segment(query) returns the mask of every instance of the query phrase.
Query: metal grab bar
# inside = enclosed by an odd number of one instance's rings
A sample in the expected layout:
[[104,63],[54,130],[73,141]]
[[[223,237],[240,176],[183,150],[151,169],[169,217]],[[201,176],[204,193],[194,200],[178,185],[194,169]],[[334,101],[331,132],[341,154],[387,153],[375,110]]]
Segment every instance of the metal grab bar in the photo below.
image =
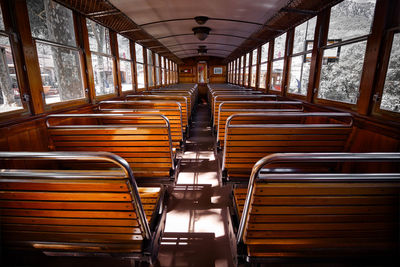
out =
[[[318,162],[349,162],[353,161],[364,162],[400,162],[400,153],[279,153],[275,154],[269,155],[259,160],[253,167],[248,186],[246,198],[237,234],[237,244],[243,241],[244,229],[247,224],[248,213],[255,182],[258,177],[260,172],[263,167],[269,164],[278,163]],[[311,175],[303,174],[298,174],[298,178],[292,177],[287,178],[284,174],[280,179],[276,174],[272,174],[271,181],[278,182],[304,181],[304,177],[310,177],[307,182],[321,180],[326,182],[330,182],[334,181],[343,182],[343,174],[337,174],[338,179],[334,179],[334,174],[319,179]],[[354,178],[354,181],[365,180],[376,181],[377,177],[383,177],[384,181],[396,180],[400,180],[400,172],[395,179],[392,174],[383,174],[379,173],[377,174],[364,175],[351,177],[350,180]],[[269,178],[267,177],[262,178],[263,182],[269,182]]]
[[[171,130],[169,119],[165,116],[161,114],[115,114],[111,114],[105,113],[107,114],[55,114],[47,116],[46,121],[46,126],[49,128],[80,128],[87,127],[84,125],[61,125],[51,126],[48,119],[55,118],[69,118],[73,117],[77,118],[81,117],[83,118],[87,117],[88,118],[119,118],[123,117],[125,119],[131,119],[143,117],[159,117],[163,119],[168,132],[168,137],[170,154],[172,169],[175,170],[176,168],[174,160],[172,141]],[[111,127],[108,125],[94,125],[94,127],[100,127],[105,126],[104,128]],[[133,127],[122,125],[118,125],[119,128],[131,128]],[[155,127],[150,125],[143,125],[144,128],[149,127]]]
[[[130,180],[132,187],[133,199],[132,203],[138,213],[141,226],[142,226],[146,239],[151,239],[151,233],[149,225],[143,208],[138,189],[133,173],[127,161],[119,156],[108,152],[0,152],[0,159],[7,160],[61,160],[94,161],[104,161],[112,163],[120,167],[125,174],[125,178]],[[6,169],[0,169],[0,176],[11,175]],[[44,173],[42,177],[53,177],[54,172]]]

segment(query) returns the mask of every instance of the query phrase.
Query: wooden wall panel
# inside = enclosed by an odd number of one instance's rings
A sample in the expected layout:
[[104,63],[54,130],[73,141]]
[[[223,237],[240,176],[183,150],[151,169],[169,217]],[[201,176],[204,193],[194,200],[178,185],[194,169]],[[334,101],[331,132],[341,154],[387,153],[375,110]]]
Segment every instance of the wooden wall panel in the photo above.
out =
[[[205,61],[207,64],[207,77],[210,83],[227,83],[227,69],[225,64],[223,64],[223,60],[222,58],[207,56],[199,56],[197,57],[192,57],[183,59],[183,64],[178,65],[179,75],[179,83],[197,83],[197,64],[201,61]],[[222,74],[213,74],[214,67],[222,67]],[[191,70],[191,73],[184,73],[184,70]]]

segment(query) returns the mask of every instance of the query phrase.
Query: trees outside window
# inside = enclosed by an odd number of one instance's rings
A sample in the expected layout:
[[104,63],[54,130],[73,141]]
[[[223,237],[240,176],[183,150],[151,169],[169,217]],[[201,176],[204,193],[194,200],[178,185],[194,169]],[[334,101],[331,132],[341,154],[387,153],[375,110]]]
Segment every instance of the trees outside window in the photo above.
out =
[[271,69],[272,69],[271,74],[270,80],[271,88],[269,89],[276,91],[281,91],[283,73],[284,61],[285,51],[286,33],[283,34],[275,38],[274,43],[273,62],[272,60]]
[[145,79],[144,66],[143,47],[140,45],[136,43],[135,42],[136,66],[137,80],[138,86],[138,90],[143,91],[141,90],[145,89]]
[[313,47],[314,36],[316,23],[316,16],[315,18],[310,19],[296,27],[295,30],[293,44],[293,49],[291,59],[289,74],[290,74],[288,92],[289,93],[306,96],[309,79],[310,72],[311,54]]
[[268,59],[269,43],[267,43],[261,46],[260,72],[259,70],[259,88],[265,89],[266,87],[267,74],[268,66]]
[[393,38],[390,57],[387,69],[383,91],[382,98],[380,106],[381,109],[399,113],[400,111],[400,33],[395,33]]
[[51,0],[27,0],[30,24],[32,35],[36,43],[37,52],[39,60],[43,89],[46,104],[49,104],[85,98],[80,60],[79,49],[76,42],[73,17],[72,11]]
[[251,88],[252,87],[256,87],[256,78],[257,64],[258,48],[257,48],[252,51],[251,72],[250,83]]
[[323,59],[318,92],[318,98],[326,99],[336,101],[352,104],[356,104],[358,100],[360,80],[364,61],[367,39],[370,33],[375,7],[375,0],[346,0],[331,8],[328,36],[328,43],[323,49]]
[[95,92],[97,96],[105,95],[115,93],[115,89],[113,79],[113,60],[111,52],[109,30],[106,28],[91,20],[87,19],[86,21],[88,32],[89,42],[91,53],[95,86]]
[[120,63],[120,65],[119,70],[120,68],[121,83],[122,91],[128,91],[133,90],[132,67],[133,62],[131,57],[130,48],[130,40],[124,37],[117,33],[118,48]]

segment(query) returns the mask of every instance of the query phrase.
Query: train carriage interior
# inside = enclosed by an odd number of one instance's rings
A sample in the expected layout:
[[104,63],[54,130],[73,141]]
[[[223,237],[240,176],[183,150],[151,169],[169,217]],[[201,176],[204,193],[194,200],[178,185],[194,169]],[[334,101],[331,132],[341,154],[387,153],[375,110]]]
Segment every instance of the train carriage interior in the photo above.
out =
[[42,266],[146,266],[175,267],[313,266],[400,266],[400,0],[218,0],[0,0],[0,266],[11,267]]

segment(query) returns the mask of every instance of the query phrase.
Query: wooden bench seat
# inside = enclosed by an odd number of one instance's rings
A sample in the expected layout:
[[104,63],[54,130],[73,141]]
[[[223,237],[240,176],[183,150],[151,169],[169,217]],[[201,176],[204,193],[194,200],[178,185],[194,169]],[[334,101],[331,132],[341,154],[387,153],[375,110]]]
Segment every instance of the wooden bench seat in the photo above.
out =
[[[341,171],[325,173],[318,172],[278,174],[272,173],[269,164],[286,162],[288,166],[306,162],[311,163],[318,161],[322,163],[340,163],[344,161],[366,165],[372,162],[385,162],[396,161],[399,165],[400,153],[372,153],[368,154],[336,153],[312,154],[276,154],[263,158],[254,166],[248,188],[235,188],[233,192],[235,210],[240,222],[237,235],[239,253],[250,262],[265,262],[269,260],[303,259],[307,258],[332,263],[332,260],[344,259],[364,259],[374,257],[380,259],[379,263],[399,261],[399,213],[400,175],[398,171],[394,173],[341,173]],[[259,172],[264,174],[259,176]]]
[[164,227],[165,219],[164,189],[159,187],[149,188],[138,188],[132,173],[126,161],[119,157],[110,153],[102,153],[90,152],[85,153],[63,152],[0,152],[0,159],[3,163],[8,160],[41,161],[52,162],[56,161],[55,166],[62,166],[63,161],[78,161],[82,163],[95,161],[104,162],[113,165],[114,171],[87,169],[66,170],[58,167],[54,169],[3,169],[0,173],[0,205],[1,237],[2,249],[13,250],[31,250],[60,255],[66,254],[75,256],[102,255],[123,256],[137,260],[151,262],[156,258],[160,239]]
[[[246,113],[254,113],[277,112],[300,112],[304,110],[303,106],[301,102],[291,101],[224,101],[219,106],[218,117],[216,126],[217,130],[217,144],[220,149],[224,145],[225,129],[226,123],[229,117],[235,114]],[[259,117],[252,118],[247,117],[243,119],[246,121],[235,120],[233,123],[239,124],[250,123],[254,124],[255,123],[262,124],[264,120],[257,118]]]
[[[159,114],[163,115],[168,118],[171,130],[171,135],[173,147],[177,149],[182,149],[184,144],[184,137],[183,132],[184,130],[182,120],[182,112],[180,103],[171,101],[148,101],[144,100],[142,101],[101,101],[98,105],[97,112],[102,113],[112,113],[135,114]],[[160,120],[164,120],[161,117]]]
[[176,174],[175,162],[176,152],[173,150],[169,122],[163,115],[156,114],[152,115],[142,114],[138,115],[124,114],[56,114],[48,116],[47,122],[50,150],[61,151],[104,151],[114,153],[124,158],[129,164],[132,169],[137,180],[142,184],[148,183],[152,184],[161,182],[166,183],[174,181]]
[[[276,153],[305,152],[341,152],[346,151],[349,143],[349,137],[352,132],[352,118],[350,114],[346,113],[327,113],[282,112],[272,113],[273,112],[264,114],[260,113],[238,114],[231,116],[226,125],[224,146],[222,168],[224,180],[231,181],[247,182],[252,167],[260,158],[266,155]],[[248,123],[240,124],[236,124],[234,120],[246,121],[246,118],[255,118],[264,122],[263,124],[254,124]]]
[[188,97],[184,96],[180,96],[160,95],[127,95],[125,99],[129,101],[142,100],[158,101],[162,100],[169,101],[174,101],[180,103],[182,110],[182,117],[183,123],[185,130],[185,134],[189,133],[188,132],[188,128],[190,115],[191,114],[189,110],[190,106],[188,101]]

